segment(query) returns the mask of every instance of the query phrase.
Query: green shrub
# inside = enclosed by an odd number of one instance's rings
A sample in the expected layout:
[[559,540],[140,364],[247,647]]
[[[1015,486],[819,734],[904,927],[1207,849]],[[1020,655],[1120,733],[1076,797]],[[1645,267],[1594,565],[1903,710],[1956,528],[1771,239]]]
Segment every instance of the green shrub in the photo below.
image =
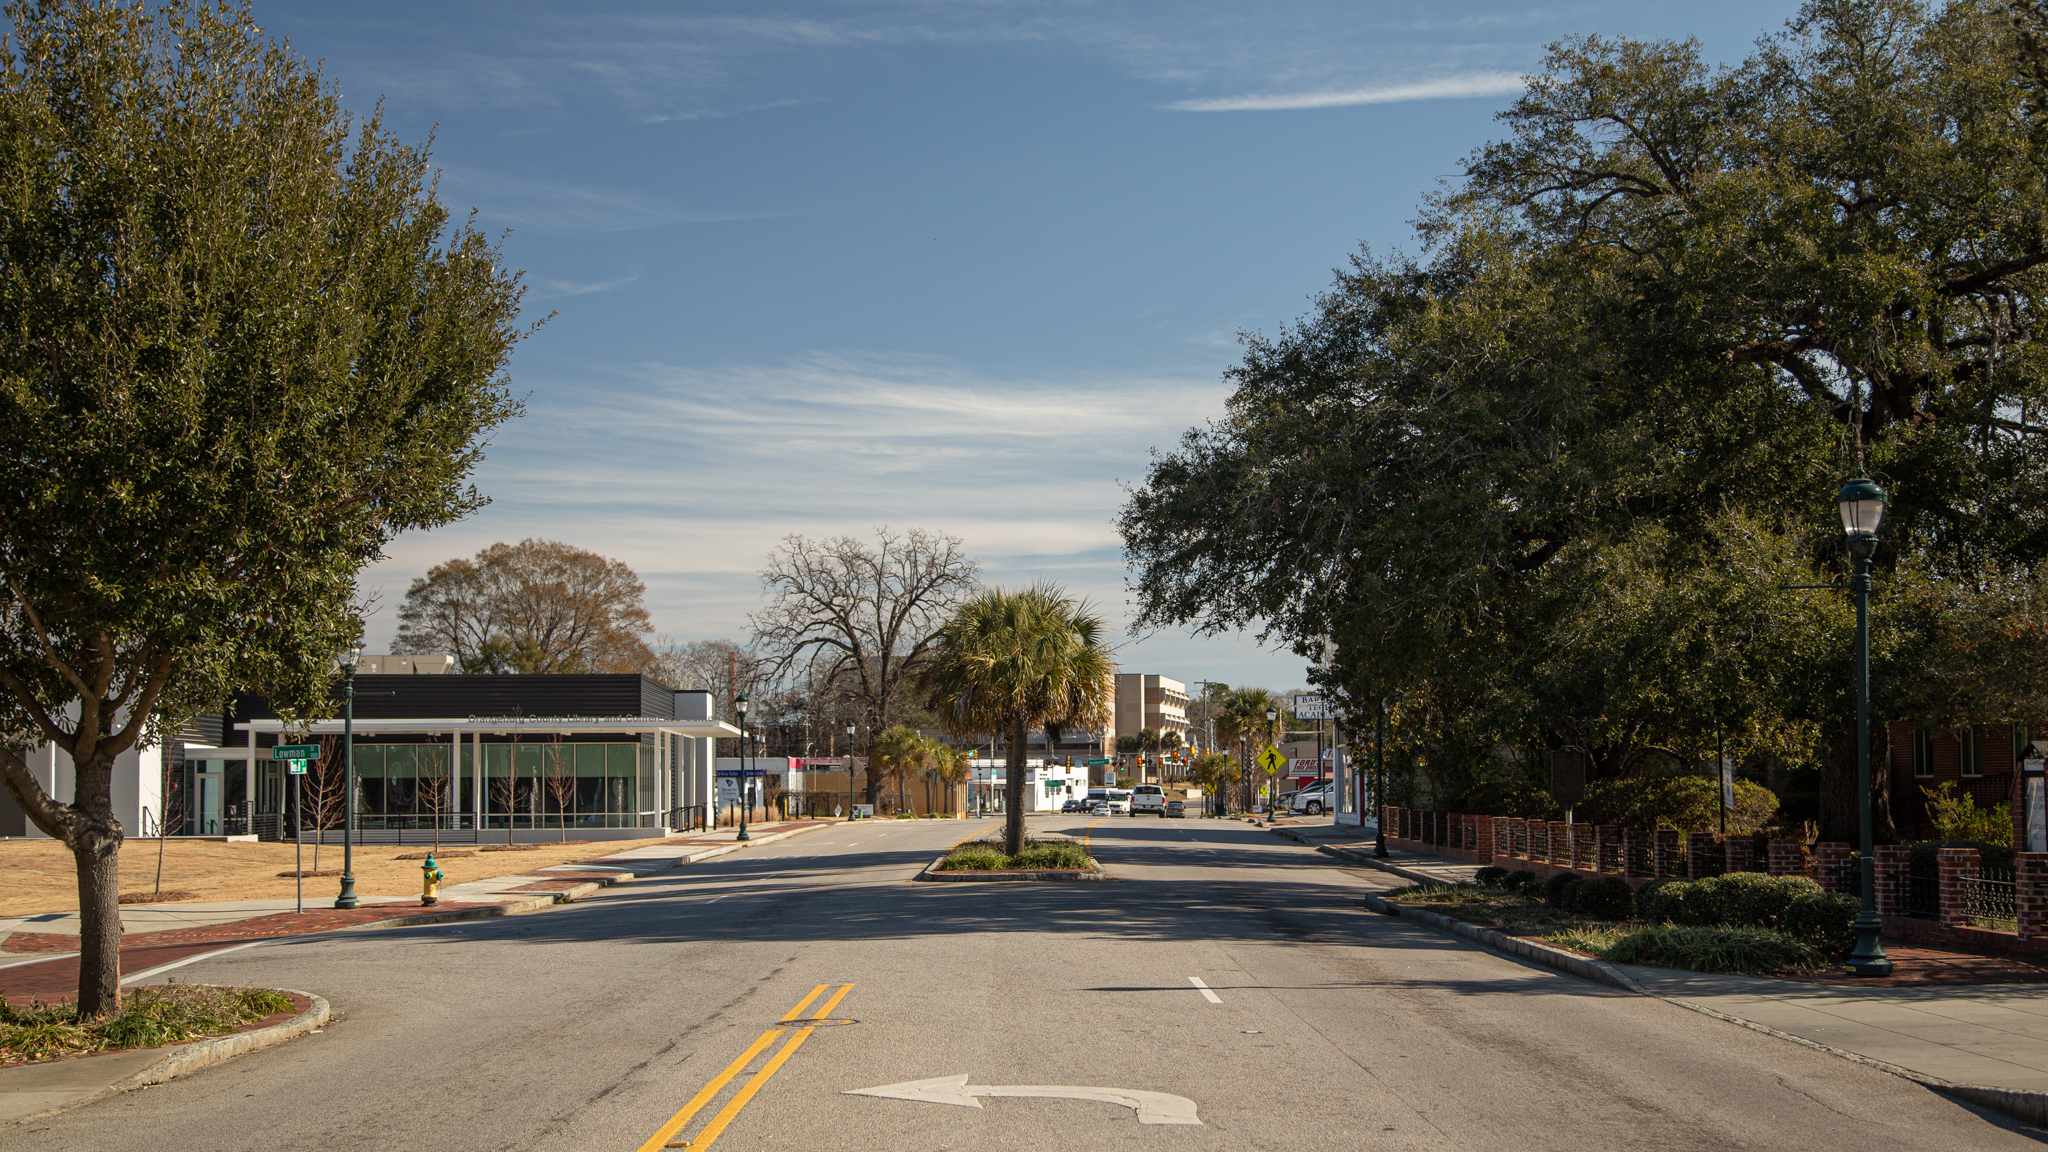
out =
[[1478,869],[1475,875],[1475,883],[1482,887],[1499,887],[1509,874],[1507,869],[1497,866],[1488,866]]
[[1934,786],[1921,788],[1928,816],[1941,839],[1956,841],[1984,841],[2010,848],[2013,829],[2009,804],[2001,802],[1988,809],[1980,808],[1971,794],[1962,790],[1957,781],[1944,781]]
[[1678,923],[1700,926],[1722,924],[1783,930],[1785,911],[1796,899],[1821,892],[1820,886],[1811,879],[1800,875],[1775,877],[1758,873],[1732,873],[1690,882],[1684,894],[1680,915],[1671,918]]
[[2010,870],[2013,866],[2015,849],[2008,843],[1996,843],[1978,840],[1936,840],[1916,842],[1911,847],[1911,862],[1914,870],[1929,875],[1934,874],[1938,867],[1938,850],[1945,848],[1977,849],[1980,854],[1980,865],[1992,869]]
[[1614,875],[1603,875],[1585,879],[1572,890],[1573,910],[1586,917],[1604,920],[1627,920],[1635,913],[1634,892],[1624,878]]
[[1509,872],[1501,882],[1501,887],[1514,892],[1526,892],[1540,885],[1540,880],[1535,871],[1525,869]]
[[1643,964],[1712,973],[1743,973],[1810,972],[1823,966],[1826,957],[1815,947],[1784,933],[1759,928],[1652,925],[1631,932],[1597,953],[1601,958],[1622,963]]
[[1673,878],[1663,878],[1650,881],[1636,890],[1634,896],[1638,917],[1653,924],[1666,922],[1674,918],[1673,912],[1679,908],[1683,896],[1682,892],[1667,894],[1674,886],[1682,885],[1687,882]]
[[1561,909],[1569,910],[1573,907],[1572,892],[1583,880],[1574,872],[1559,872],[1546,880],[1543,885],[1543,899],[1545,903]]
[[1844,894],[1814,891],[1798,897],[1789,904],[1783,915],[1783,927],[1786,934],[1832,952],[1843,952],[1853,947],[1855,936],[1853,924],[1861,908],[1859,897]]

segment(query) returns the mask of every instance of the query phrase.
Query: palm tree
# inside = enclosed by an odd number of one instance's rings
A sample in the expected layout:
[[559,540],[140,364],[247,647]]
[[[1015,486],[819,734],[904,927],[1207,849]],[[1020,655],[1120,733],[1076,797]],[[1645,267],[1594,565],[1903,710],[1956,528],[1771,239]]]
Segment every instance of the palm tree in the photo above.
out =
[[870,749],[870,773],[876,780],[892,778],[898,781],[899,811],[903,808],[903,779],[924,765],[929,755],[925,740],[916,730],[904,725],[894,725],[882,732],[872,743]]
[[1027,730],[1048,725],[1097,729],[1108,723],[1116,665],[1103,637],[1105,625],[1088,604],[1068,596],[1056,585],[1040,584],[1021,590],[985,589],[963,603],[939,633],[932,658],[919,682],[934,711],[955,732],[995,731],[1007,734],[1005,853],[1015,856],[1024,850],[1025,759]]
[[1240,765],[1242,793],[1240,806],[1246,811],[1253,807],[1249,771],[1249,757],[1254,756],[1272,742],[1273,729],[1264,716],[1269,709],[1285,711],[1279,698],[1266,689],[1248,686],[1225,690],[1217,701],[1214,721],[1219,742],[1226,748],[1243,737],[1250,737],[1240,749],[1245,761]]
[[[928,780],[935,777],[943,786],[944,803],[951,812],[955,786],[966,779],[968,775],[967,759],[957,747],[935,739],[927,739],[928,763]],[[931,802],[928,794],[928,808],[935,812],[939,810]]]

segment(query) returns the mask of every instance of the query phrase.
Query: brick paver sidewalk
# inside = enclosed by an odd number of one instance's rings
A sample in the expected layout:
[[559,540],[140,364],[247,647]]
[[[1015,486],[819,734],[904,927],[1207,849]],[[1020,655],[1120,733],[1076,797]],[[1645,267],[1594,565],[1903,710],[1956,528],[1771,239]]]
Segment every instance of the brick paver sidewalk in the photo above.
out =
[[[358,926],[397,919],[416,919],[493,906],[485,903],[444,903],[430,909],[408,904],[365,905],[351,910],[326,908],[275,914],[228,923],[129,935],[122,939],[121,970],[133,973],[234,944]],[[69,1000],[75,997],[78,975],[76,955],[0,969],[0,998],[19,1007],[38,1000],[47,1003]],[[7,938],[8,952],[74,951],[78,944],[77,935],[14,932]]]

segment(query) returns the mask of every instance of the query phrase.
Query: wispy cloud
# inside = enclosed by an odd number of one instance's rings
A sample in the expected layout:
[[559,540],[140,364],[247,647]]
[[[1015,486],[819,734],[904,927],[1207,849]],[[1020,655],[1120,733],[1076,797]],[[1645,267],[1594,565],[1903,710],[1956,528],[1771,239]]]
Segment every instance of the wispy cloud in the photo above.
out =
[[530,281],[533,288],[529,298],[537,301],[610,292],[635,282],[640,278],[641,272],[637,270],[627,276],[599,282],[579,282],[555,279],[534,279]]
[[663,226],[755,219],[774,213],[703,210],[635,190],[521,178],[459,166],[443,167],[443,199],[452,205],[475,204],[484,215],[487,225],[513,227],[547,233],[616,233]]
[[1479,72],[1414,83],[1285,94],[1264,94],[1178,101],[1167,105],[1171,110],[1197,112],[1282,111],[1407,102],[1438,99],[1494,96],[1520,92],[1526,84],[1523,74],[1508,72]]
[[1124,599],[1115,517],[1125,497],[1120,483],[1142,479],[1150,449],[1173,444],[1185,429],[1219,415],[1229,387],[1209,375],[1084,374],[1055,379],[995,375],[937,357],[823,352],[782,361],[697,369],[652,364],[578,380],[537,380],[527,416],[501,431],[476,479],[495,502],[473,519],[434,532],[403,536],[366,579],[400,589],[432,565],[499,541],[537,534],[622,558],[646,579],[660,630],[683,636],[734,635],[760,601],[755,570],[783,534],[863,535],[879,524],[922,527],[960,535],[994,581],[1052,578],[1119,611]]

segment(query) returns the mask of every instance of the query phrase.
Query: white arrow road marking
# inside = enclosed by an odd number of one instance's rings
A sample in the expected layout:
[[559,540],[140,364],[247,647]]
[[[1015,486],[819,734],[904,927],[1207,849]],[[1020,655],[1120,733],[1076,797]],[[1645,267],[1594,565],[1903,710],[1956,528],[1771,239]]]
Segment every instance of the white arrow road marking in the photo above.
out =
[[1188,978],[1192,984],[1208,1002],[1219,1005],[1223,1003],[1219,996],[1200,978],[1192,976]]
[[1043,1098],[1091,1100],[1133,1108],[1142,1124],[1200,1124],[1193,1101],[1172,1094],[1106,1087],[1013,1085],[1009,1086],[969,1085],[966,1074],[848,1091],[844,1093],[982,1108],[976,1097]]

